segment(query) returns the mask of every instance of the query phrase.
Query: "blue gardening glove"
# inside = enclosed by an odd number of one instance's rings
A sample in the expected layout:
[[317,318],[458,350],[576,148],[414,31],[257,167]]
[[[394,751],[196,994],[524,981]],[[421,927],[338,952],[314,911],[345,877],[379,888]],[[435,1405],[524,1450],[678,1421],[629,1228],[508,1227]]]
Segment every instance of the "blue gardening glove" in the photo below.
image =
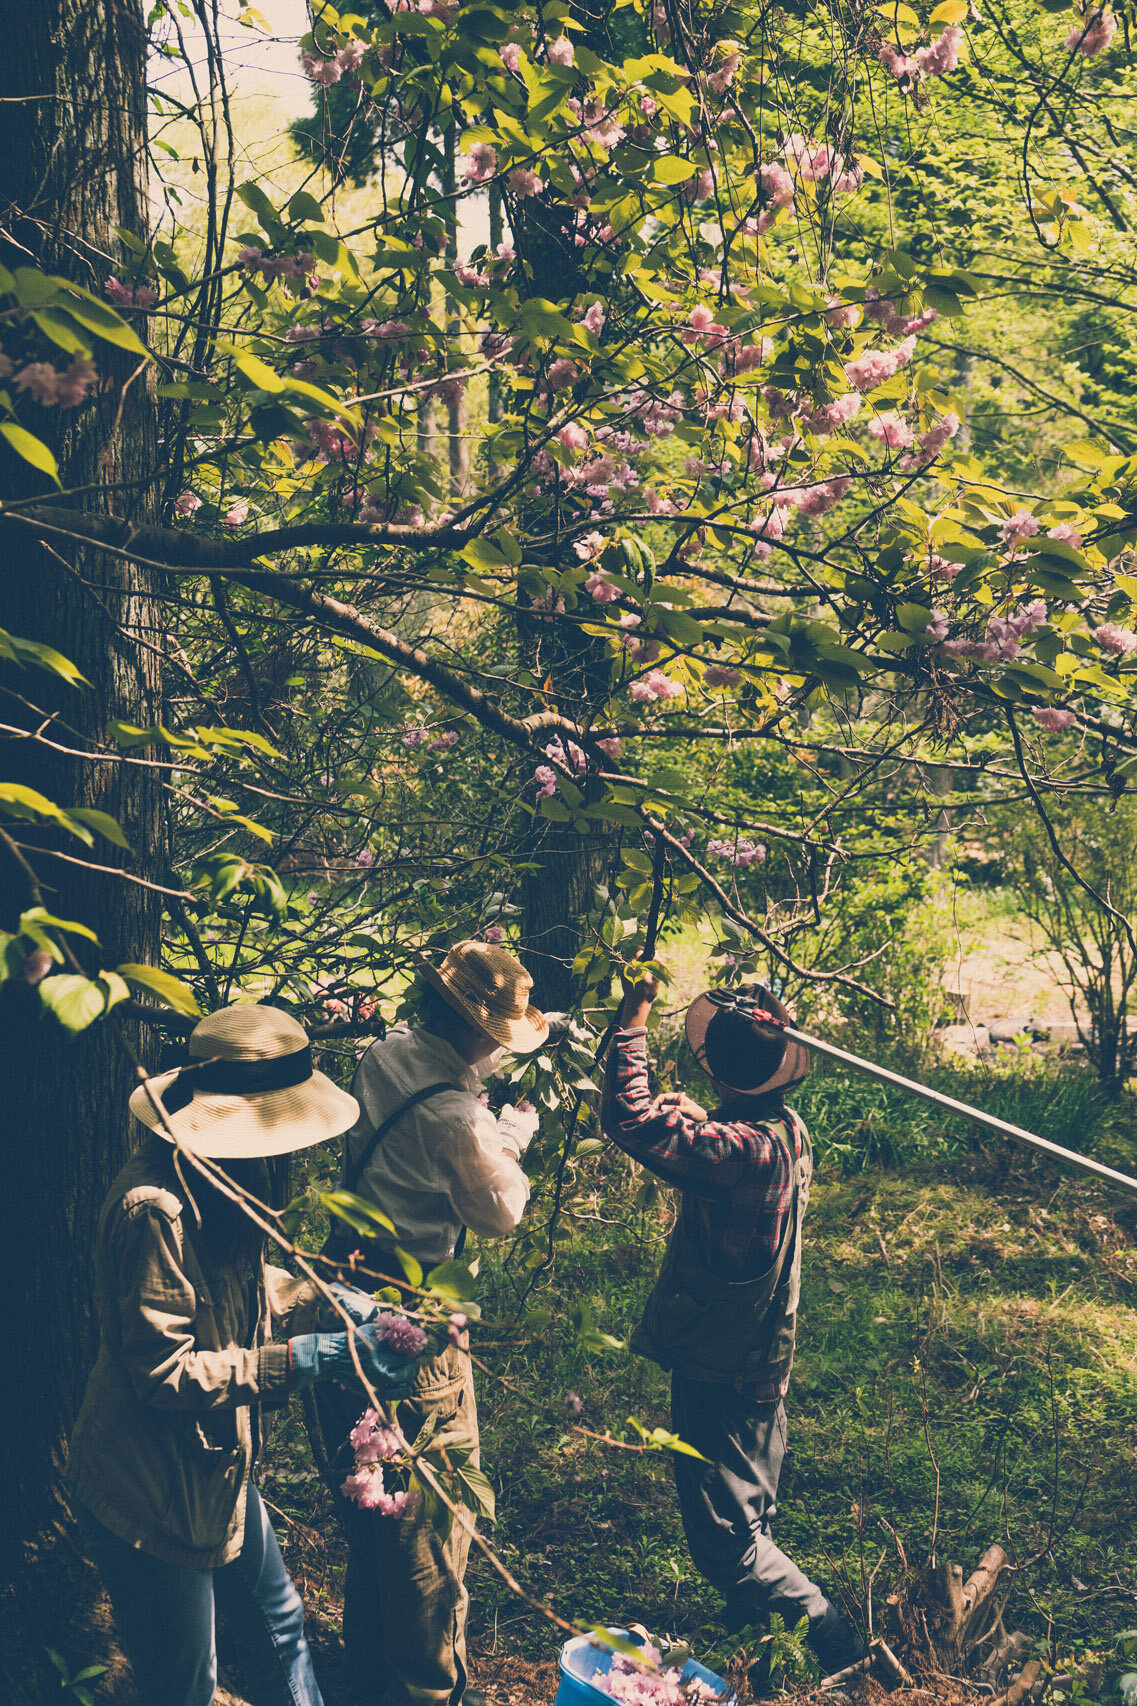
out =
[[[356,1386],[358,1379],[349,1346],[349,1334],[343,1333],[303,1335],[287,1340],[292,1389],[296,1390],[329,1379]],[[356,1329],[354,1335],[360,1365],[368,1380],[382,1398],[397,1398],[409,1395],[417,1370],[418,1358],[409,1359],[376,1339],[374,1329],[365,1325]]]
[[358,1289],[331,1282],[329,1288],[335,1298],[357,1326],[362,1325],[373,1320],[379,1311],[377,1302],[373,1296]]

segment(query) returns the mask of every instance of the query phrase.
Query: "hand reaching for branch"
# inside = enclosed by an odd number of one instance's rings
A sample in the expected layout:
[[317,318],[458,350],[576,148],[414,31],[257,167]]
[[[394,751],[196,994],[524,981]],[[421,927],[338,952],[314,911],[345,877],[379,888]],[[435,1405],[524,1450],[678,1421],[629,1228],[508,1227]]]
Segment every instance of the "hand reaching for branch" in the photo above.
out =
[[651,1008],[663,987],[663,978],[648,971],[635,980],[626,973],[622,974],[624,1001],[621,1019],[624,1028],[633,1028],[646,1025]]

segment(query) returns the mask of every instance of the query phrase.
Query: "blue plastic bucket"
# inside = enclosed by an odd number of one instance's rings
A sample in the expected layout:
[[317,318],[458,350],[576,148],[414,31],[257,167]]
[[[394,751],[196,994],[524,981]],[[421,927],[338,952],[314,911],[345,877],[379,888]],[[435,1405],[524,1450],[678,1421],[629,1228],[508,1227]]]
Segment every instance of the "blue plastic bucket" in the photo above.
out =
[[[595,1686],[595,1679],[608,1673],[615,1651],[593,1636],[576,1636],[564,1644],[560,1657],[560,1681],[555,1706],[613,1706],[610,1696]],[[723,1679],[690,1658],[682,1668],[683,1680],[697,1678],[711,1686],[717,1695],[723,1696],[723,1706],[734,1706],[737,1696]],[[613,1628],[610,1633],[638,1643],[640,1638],[622,1629]]]

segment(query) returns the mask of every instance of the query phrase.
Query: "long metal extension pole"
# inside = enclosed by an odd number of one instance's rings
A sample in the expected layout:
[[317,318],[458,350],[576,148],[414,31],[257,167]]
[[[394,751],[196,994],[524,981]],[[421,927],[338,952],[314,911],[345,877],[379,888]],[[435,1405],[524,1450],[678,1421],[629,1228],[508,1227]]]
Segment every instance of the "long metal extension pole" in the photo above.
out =
[[1075,1167],[1137,1194],[1137,1179],[944,1094],[897,1073],[893,1072],[787,1024],[779,1028],[784,1035],[810,1049],[885,1083],[895,1086],[927,1102],[962,1116],[989,1129],[1055,1157]]

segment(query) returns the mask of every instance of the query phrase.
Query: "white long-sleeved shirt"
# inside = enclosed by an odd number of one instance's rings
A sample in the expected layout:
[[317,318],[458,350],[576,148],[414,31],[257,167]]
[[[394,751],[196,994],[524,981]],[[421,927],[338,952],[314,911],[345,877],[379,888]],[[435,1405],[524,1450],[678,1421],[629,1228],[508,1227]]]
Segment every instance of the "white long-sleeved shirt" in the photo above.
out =
[[502,1235],[518,1224],[529,1198],[529,1182],[520,1165],[521,1144],[510,1119],[499,1120],[478,1100],[482,1081],[449,1043],[422,1028],[399,1026],[370,1046],[358,1065],[351,1088],[362,1109],[361,1118],[346,1136],[351,1160],[358,1160],[375,1130],[418,1090],[442,1081],[455,1087],[425,1099],[396,1120],[376,1146],[355,1189],[389,1216],[396,1228],[398,1244],[428,1267],[453,1255],[462,1224],[481,1235]]

